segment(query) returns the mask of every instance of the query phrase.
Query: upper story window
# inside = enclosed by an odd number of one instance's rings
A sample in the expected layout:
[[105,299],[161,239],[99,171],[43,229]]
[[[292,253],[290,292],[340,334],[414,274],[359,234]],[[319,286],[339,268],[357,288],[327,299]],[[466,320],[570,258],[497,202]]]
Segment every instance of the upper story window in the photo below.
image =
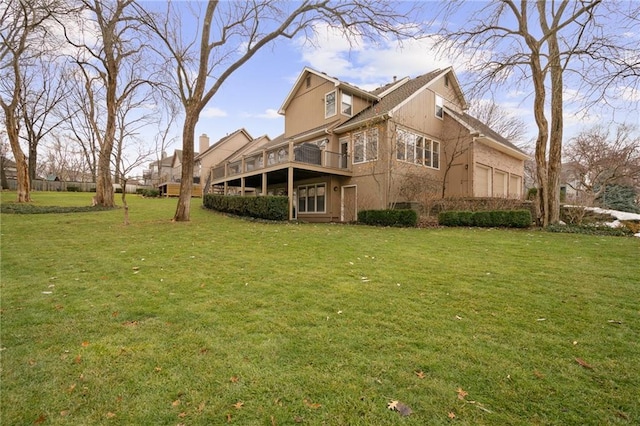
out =
[[352,115],[352,96],[345,93],[342,93],[341,98],[342,98],[341,103],[341,112],[343,115],[350,116]]
[[435,116],[439,118],[443,118],[443,98],[440,96],[436,94],[435,97]]
[[354,164],[377,160],[378,146],[378,128],[373,128],[366,131],[355,133],[353,136],[353,145],[354,155],[353,162]]
[[396,159],[399,160],[426,166],[431,168],[440,169],[440,164],[439,160],[440,154],[440,143],[429,139],[421,135],[402,129],[398,129],[396,133]]
[[328,92],[325,96],[325,118],[327,118],[332,116],[336,114],[336,91]]

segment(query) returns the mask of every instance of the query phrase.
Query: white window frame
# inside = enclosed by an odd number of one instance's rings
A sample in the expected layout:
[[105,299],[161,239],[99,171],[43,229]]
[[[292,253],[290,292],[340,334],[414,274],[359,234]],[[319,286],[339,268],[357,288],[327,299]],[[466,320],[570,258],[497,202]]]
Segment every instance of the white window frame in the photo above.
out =
[[[333,91],[326,93],[324,97],[325,117],[326,118],[328,118],[336,115],[337,113],[337,92],[338,91],[334,90]],[[329,107],[328,99],[332,94],[333,96],[333,110],[329,111],[328,107]]]
[[443,110],[444,102],[444,101],[442,97],[437,94],[435,94],[435,103],[434,101],[435,107],[435,116],[440,119],[443,119],[444,113],[444,108]]
[[[322,183],[303,185],[299,185],[297,189],[297,196],[296,201],[298,208],[297,213],[312,214],[322,214],[326,213],[327,197],[327,183]],[[323,198],[322,210],[318,210],[318,192],[319,188],[322,188],[323,194],[322,196]],[[301,193],[304,193],[304,211],[300,207],[300,198],[302,197]],[[314,206],[314,211],[309,211],[309,203],[312,198]],[[309,196],[310,189],[313,189],[314,196]]]
[[[440,152],[441,142],[426,137],[422,134],[416,133],[400,127],[396,130],[396,160],[413,164],[422,165],[422,166],[438,170],[440,169]],[[422,150],[421,155],[419,155],[419,150]]]
[[[353,112],[353,97],[350,95],[346,93],[342,92],[341,95],[341,114],[347,116],[351,117]],[[348,100],[348,102],[345,101]],[[347,111],[344,110],[346,109]]]
[[[379,143],[378,136],[378,128],[375,127],[364,131],[357,132],[353,134],[353,152],[354,150],[352,164],[360,164],[378,160],[378,147]],[[360,148],[362,151],[362,159],[357,162],[356,154]]]

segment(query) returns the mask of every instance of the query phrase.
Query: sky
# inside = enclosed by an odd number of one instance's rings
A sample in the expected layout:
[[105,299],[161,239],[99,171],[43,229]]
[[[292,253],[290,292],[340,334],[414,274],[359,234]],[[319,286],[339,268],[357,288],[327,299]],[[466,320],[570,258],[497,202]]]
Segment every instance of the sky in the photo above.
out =
[[[283,102],[303,68],[307,66],[362,88],[371,89],[392,81],[393,77],[415,77],[438,68],[452,66],[463,85],[473,80],[474,76],[468,69],[465,54],[458,58],[436,57],[429,41],[404,41],[400,47],[394,41],[375,45],[367,42],[353,47],[338,35],[321,26],[316,28],[319,35],[312,45],[299,38],[291,40],[281,39],[258,53],[230,77],[204,110],[196,129],[196,136],[205,133],[210,137],[212,143],[240,128],[244,128],[254,137],[265,135],[274,138],[284,132],[284,118],[277,113]],[[579,107],[581,94],[568,84],[565,88],[565,140],[596,123],[624,122],[640,126],[640,114],[638,110],[640,93],[628,87],[616,87],[609,101],[621,108],[614,113],[603,109],[587,111]],[[526,87],[516,89],[507,87],[493,94],[493,100],[506,111],[527,123],[527,136],[523,142],[533,141],[537,130],[533,119],[531,90]],[[483,2],[471,2],[470,7],[478,7]],[[628,35],[640,39],[640,32]],[[491,101],[489,94],[480,100]],[[180,148],[176,142],[171,148]],[[196,151],[200,148],[196,140]]]
[[[211,144],[243,127],[253,137],[267,135],[273,139],[284,132],[284,117],[277,113],[303,68],[309,67],[369,91],[390,82],[395,78],[415,77],[439,68],[452,67],[463,87],[477,78],[470,66],[469,54],[462,50],[456,57],[437,56],[430,40],[404,40],[400,45],[395,41],[349,43],[340,35],[324,26],[315,26],[317,36],[311,44],[303,38],[279,39],[266,46],[230,76],[201,113],[196,129],[195,150],[199,150],[198,135],[208,134]],[[612,87],[607,100],[619,108],[614,112],[600,107],[586,111],[580,107],[582,94],[568,83],[565,88],[565,141],[594,124],[608,124],[613,121],[634,124],[640,128],[640,91],[631,87],[620,86]],[[506,86],[500,90],[479,95],[475,100],[481,102],[496,102],[503,110],[525,122],[527,133],[522,141],[512,141],[521,144],[533,141],[537,130],[533,119],[531,87],[525,84],[518,87]],[[436,32],[440,25],[467,25],[468,13],[491,3],[471,0],[451,22],[437,21],[434,12],[442,2],[426,1],[420,24],[435,22],[426,32]],[[176,7],[184,7],[182,31],[186,34],[199,26],[191,12],[204,6],[205,2],[194,2],[195,6],[177,0]],[[179,120],[173,132],[175,140],[166,150],[169,155],[183,146],[180,137],[182,120]],[[640,29],[618,29],[610,25],[623,37],[640,42]],[[145,7],[164,9],[165,1],[143,0]],[[146,129],[145,136],[151,139],[156,129]],[[409,3],[395,2],[396,7],[404,7]],[[634,4],[636,0],[623,0],[622,4]],[[639,56],[637,49],[629,54]]]

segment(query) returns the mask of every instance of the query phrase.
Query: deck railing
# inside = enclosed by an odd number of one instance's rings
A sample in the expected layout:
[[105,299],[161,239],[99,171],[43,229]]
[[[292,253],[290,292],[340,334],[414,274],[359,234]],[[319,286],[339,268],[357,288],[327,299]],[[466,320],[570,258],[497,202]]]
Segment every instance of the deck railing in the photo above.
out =
[[265,150],[259,153],[231,162],[227,162],[212,168],[211,175],[212,179],[215,180],[254,171],[260,170],[288,162],[312,165],[329,169],[346,170],[351,170],[351,164],[347,154],[323,150],[312,144],[306,143],[294,145],[291,143],[288,145]]

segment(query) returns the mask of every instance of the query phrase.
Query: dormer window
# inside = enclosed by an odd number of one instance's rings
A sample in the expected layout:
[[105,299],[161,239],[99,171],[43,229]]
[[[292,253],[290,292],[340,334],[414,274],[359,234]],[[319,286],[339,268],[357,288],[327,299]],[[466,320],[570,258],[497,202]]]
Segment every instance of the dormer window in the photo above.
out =
[[443,117],[443,99],[440,95],[435,95],[435,116],[442,119]]
[[336,91],[328,92],[325,96],[325,118],[327,118],[332,116],[336,114]]
[[352,115],[352,96],[342,92],[341,112],[343,115],[350,116]]

